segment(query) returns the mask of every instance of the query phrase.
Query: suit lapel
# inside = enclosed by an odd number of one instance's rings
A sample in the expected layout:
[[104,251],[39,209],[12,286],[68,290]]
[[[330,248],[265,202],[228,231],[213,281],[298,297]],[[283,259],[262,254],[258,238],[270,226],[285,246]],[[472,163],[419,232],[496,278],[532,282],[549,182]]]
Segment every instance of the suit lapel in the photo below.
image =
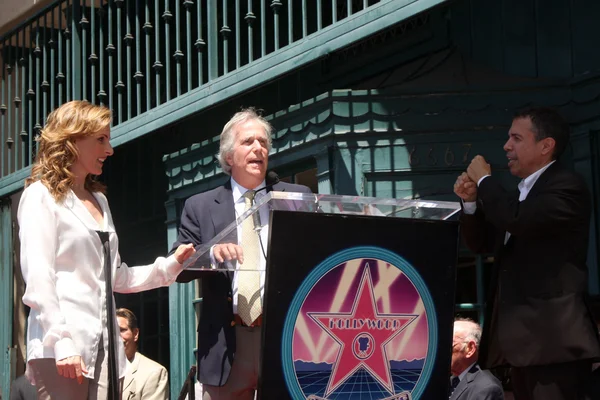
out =
[[[537,196],[538,192],[546,186],[548,181],[559,166],[558,161],[551,165],[540,175],[527,195],[526,200]],[[520,203],[519,199],[520,197],[520,193],[518,189],[516,189],[515,194],[508,201],[516,201],[515,209],[515,213],[518,213]],[[506,243],[503,243],[503,246],[507,246],[511,245],[513,240],[512,234],[509,239]]]
[[452,394],[450,398],[450,400],[455,400],[459,399],[463,392],[467,389],[468,383],[466,379],[462,379]]
[[215,193],[214,201],[210,205],[211,216],[215,230],[215,234],[219,233],[235,220],[235,209],[234,205],[231,185],[231,181],[229,181],[221,187],[222,188]]
[[560,167],[559,161],[556,161],[545,170],[539,177],[527,195],[527,199],[531,198],[536,196],[540,190],[545,187],[548,181],[552,176]]
[[104,226],[100,226],[80,199],[70,190],[67,194],[63,203],[63,207],[72,212],[79,221],[88,229],[92,231],[96,231],[101,230],[111,232],[115,232],[114,226],[110,217],[109,216],[108,204],[103,196],[93,193],[93,194],[101,209],[103,214]]
[[[520,193],[519,189],[515,189],[511,194],[508,200],[514,209],[514,215],[517,216],[519,208],[520,200],[519,202],[520,197]],[[504,232],[498,240],[500,241],[499,246],[502,247],[506,247],[513,244],[514,235],[510,235],[508,241],[506,241],[506,232]],[[503,252],[499,252],[500,255]]]
[[480,369],[480,367],[476,364],[471,367],[471,368],[464,378],[460,382],[452,394],[449,400],[458,400],[462,394],[468,387],[472,383]]
[[123,389],[124,394],[129,390],[135,391],[135,387],[131,388],[130,387],[134,379],[135,374],[139,368],[140,354],[136,353],[134,360],[128,367],[129,368],[125,377]]
[[63,203],[63,207],[64,207],[73,213],[78,220],[88,229],[94,231],[103,229],[102,228],[93,217],[92,215],[81,201],[76,196],[71,190],[67,194]]
[[[217,191],[216,191],[214,199],[209,205],[210,213],[215,231],[215,235],[219,234],[224,229],[235,220],[235,208],[234,204],[231,184],[231,180],[229,180]],[[233,271],[227,271],[227,275],[232,282],[233,280]],[[235,231],[236,238],[233,242],[237,243],[237,231]]]
[[114,233],[115,231],[114,223],[113,223],[108,202],[105,196],[98,193],[93,193],[93,195],[100,206],[103,212],[104,226],[102,230],[108,232]]

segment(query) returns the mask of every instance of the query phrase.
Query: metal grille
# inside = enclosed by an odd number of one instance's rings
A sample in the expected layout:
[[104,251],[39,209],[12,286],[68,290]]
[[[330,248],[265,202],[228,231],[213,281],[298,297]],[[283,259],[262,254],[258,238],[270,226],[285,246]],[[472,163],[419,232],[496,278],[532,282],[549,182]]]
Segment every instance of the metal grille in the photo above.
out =
[[92,0],[82,1],[64,0],[53,3],[12,31],[0,38],[0,72],[2,76],[0,94],[0,141],[3,147],[0,153],[0,178],[29,166],[35,153],[35,137],[49,112],[63,103],[75,99],[83,99],[110,107],[114,112],[114,126],[148,112],[199,87],[209,90],[211,83],[245,65],[256,62],[329,26],[380,2],[376,0],[140,0]]

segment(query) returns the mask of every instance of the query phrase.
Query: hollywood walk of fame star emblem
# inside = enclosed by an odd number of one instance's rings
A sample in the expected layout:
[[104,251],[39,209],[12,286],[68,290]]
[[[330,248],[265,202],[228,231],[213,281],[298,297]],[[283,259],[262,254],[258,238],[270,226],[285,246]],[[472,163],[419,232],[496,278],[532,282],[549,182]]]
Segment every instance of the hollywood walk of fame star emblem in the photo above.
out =
[[325,393],[325,397],[329,395],[361,368],[365,370],[393,395],[395,393],[386,348],[387,344],[418,317],[413,314],[379,314],[377,307],[369,265],[367,264],[364,269],[351,311],[347,313],[307,313],[311,318],[339,344],[340,346]]

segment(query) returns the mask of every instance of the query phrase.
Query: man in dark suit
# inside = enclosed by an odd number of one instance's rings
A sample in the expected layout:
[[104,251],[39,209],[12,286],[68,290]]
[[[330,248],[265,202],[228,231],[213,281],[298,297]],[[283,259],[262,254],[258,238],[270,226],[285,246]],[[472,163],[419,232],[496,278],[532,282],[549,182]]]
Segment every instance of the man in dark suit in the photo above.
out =
[[[600,362],[596,362],[592,367],[593,371],[585,387],[584,392],[585,395],[583,396],[582,400],[593,400],[600,399]],[[599,299],[594,300],[596,301],[591,301],[591,308],[593,313],[596,318],[596,323],[598,331],[600,332],[600,304]]]
[[512,384],[516,399],[537,400],[576,399],[590,373],[592,360],[600,357],[600,340],[588,306],[586,261],[591,207],[589,193],[582,178],[561,165],[557,160],[567,146],[569,139],[569,127],[553,109],[538,108],[524,111],[515,116],[505,145],[510,173],[521,178],[518,191],[506,191],[492,174],[490,166],[482,156],[475,156],[466,173],[460,176],[454,186],[455,193],[464,201],[461,222],[463,236],[469,248],[477,253],[494,252],[491,295],[486,308],[487,315],[482,344],[482,364],[487,366],[510,365]]
[[[36,387],[32,385],[25,376],[26,375],[21,375],[14,380],[11,386],[9,400],[34,400],[38,399]],[[0,399],[1,400],[1,395]]]
[[477,363],[479,354],[479,347],[481,336],[481,327],[475,322],[469,319],[457,319],[454,323],[454,329],[452,353],[451,368],[451,373],[450,400],[504,400],[503,390],[500,381],[489,372],[481,369]]
[[[243,225],[238,227],[236,240],[216,245],[211,249],[209,258],[203,261],[208,265],[227,265],[230,271],[222,272],[185,270],[178,276],[178,282],[186,282],[200,277],[202,302],[198,331],[198,379],[203,385],[203,400],[228,399],[253,399],[256,389],[261,347],[262,303],[264,283],[264,271],[268,229],[263,229],[257,234],[254,228]],[[271,147],[271,126],[252,109],[246,109],[234,115],[221,132],[219,160],[224,172],[231,175],[231,179],[224,185],[213,190],[193,196],[186,201],[182,214],[178,238],[173,248],[183,243],[203,244],[211,240],[245,211],[254,197],[252,190],[256,191],[256,199],[265,194],[267,190],[311,193],[307,187],[280,182],[273,184],[265,181],[268,162],[268,154]],[[263,223],[269,220],[266,214],[260,218]]]

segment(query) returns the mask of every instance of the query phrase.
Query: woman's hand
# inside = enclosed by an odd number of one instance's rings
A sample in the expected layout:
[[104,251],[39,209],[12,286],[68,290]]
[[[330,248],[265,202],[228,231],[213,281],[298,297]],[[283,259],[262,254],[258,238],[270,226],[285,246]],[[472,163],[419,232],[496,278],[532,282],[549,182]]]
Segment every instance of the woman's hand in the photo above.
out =
[[178,263],[181,264],[191,256],[195,253],[194,245],[191,243],[183,245],[180,245],[175,252],[174,255]]
[[78,383],[82,384],[84,378],[82,374],[88,372],[84,363],[80,356],[76,355],[77,356],[72,356],[56,361],[57,370],[59,375],[63,376],[63,377],[72,379],[77,378]]

